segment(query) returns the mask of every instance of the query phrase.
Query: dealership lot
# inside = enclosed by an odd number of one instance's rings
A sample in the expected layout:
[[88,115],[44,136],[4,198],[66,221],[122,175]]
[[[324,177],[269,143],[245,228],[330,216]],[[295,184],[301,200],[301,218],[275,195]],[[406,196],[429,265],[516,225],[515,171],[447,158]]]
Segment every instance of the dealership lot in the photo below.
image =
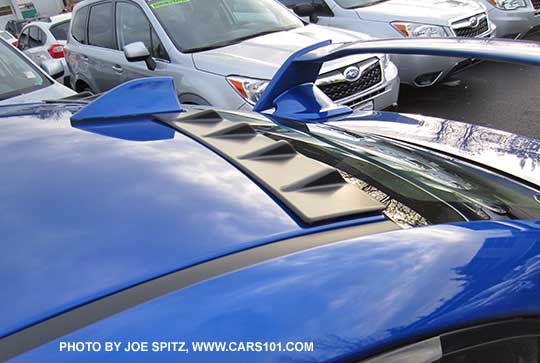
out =
[[[453,86],[442,84],[427,88],[416,88],[401,86],[398,112],[417,113],[473,123],[480,125],[503,130],[531,137],[540,138],[540,129],[539,125],[540,109],[538,86],[540,82],[540,71],[539,67],[499,63],[485,62],[462,72],[457,77],[462,83]],[[540,36],[536,35],[528,40],[540,41]]]

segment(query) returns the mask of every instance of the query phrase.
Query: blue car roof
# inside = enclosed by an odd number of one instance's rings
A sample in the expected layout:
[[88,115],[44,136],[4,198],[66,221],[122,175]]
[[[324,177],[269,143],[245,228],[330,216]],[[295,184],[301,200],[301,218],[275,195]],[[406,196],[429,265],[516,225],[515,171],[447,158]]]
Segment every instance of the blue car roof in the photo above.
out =
[[[375,352],[407,342],[412,342],[465,326],[516,316],[535,316],[540,306],[540,273],[538,256],[540,252],[540,222],[476,222],[451,225],[434,226],[362,237],[278,258],[203,282],[143,304],[110,317],[14,358],[9,362],[102,362],[108,360],[119,362],[147,362],[151,356],[152,361],[173,362],[184,359],[194,362],[218,361],[223,362],[289,362],[358,361]],[[130,353],[126,352],[93,352],[71,353],[59,351],[59,341],[117,341],[126,346],[128,341],[184,341],[190,350],[192,341],[223,342],[313,342],[314,352],[191,352],[187,355],[177,352]]]
[[83,303],[146,280],[203,261],[297,233],[303,230],[291,216],[265,192],[229,163],[191,139],[155,123],[144,124],[137,132],[144,135],[170,134],[170,139],[140,142],[104,136],[71,127],[71,113],[44,111],[44,119],[28,116],[1,118],[0,165],[2,172],[0,229],[2,233],[2,262],[0,266],[0,282],[3,287],[0,309],[2,313],[1,336]]
[[[509,221],[454,224],[383,233],[399,228],[382,214],[387,206],[357,186],[353,186],[339,170],[294,149],[288,141],[278,140],[267,130],[272,125],[301,138],[303,129],[317,143],[306,123],[319,123],[351,114],[351,109],[331,104],[311,82],[322,62],[341,56],[393,47],[398,52],[443,55],[445,45],[451,55],[486,55],[492,58],[536,64],[540,62],[519,47],[502,56],[504,42],[477,53],[474,42],[459,44],[441,41],[435,46],[422,42],[393,43],[375,42],[323,51],[317,48],[331,45],[324,43],[293,55],[270,84],[255,109],[267,115],[247,117],[233,113],[226,120],[218,111],[187,112],[179,105],[170,78],[131,81],[83,107],[40,105],[1,108],[0,167],[6,171],[0,188],[2,245],[1,282],[5,287],[0,305],[4,322],[0,327],[0,359],[15,357],[12,361],[79,361],[83,355],[59,355],[57,339],[70,340],[174,340],[180,335],[187,340],[232,340],[313,341],[323,349],[302,358],[316,361],[370,354],[383,348],[462,326],[509,317],[536,315],[540,312],[538,261],[540,241],[539,222]],[[148,361],[146,355],[116,355],[116,361]],[[509,213],[503,206],[490,205],[495,220]],[[265,356],[266,361],[296,360],[288,354]],[[91,353],[83,361],[103,361],[103,355]],[[347,133],[326,124],[319,132]],[[235,356],[224,354],[219,361],[238,361]],[[177,361],[177,355],[164,355],[160,361]],[[160,99],[151,103],[149,89]],[[540,48],[534,45],[530,52],[538,56]],[[193,360],[209,361],[204,353]],[[328,139],[322,148],[332,150]],[[534,190],[527,188],[528,200]]]

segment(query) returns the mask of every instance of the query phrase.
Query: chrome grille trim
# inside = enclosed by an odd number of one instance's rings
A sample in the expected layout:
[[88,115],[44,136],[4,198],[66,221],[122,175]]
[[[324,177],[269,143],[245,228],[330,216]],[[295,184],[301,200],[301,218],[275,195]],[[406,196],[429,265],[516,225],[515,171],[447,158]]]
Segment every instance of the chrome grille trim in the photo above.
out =
[[[491,30],[491,26],[488,18],[486,13],[479,13],[454,22],[450,25],[454,36],[459,37],[481,37],[489,34]],[[478,22],[476,26],[471,26],[471,19],[476,18]]]

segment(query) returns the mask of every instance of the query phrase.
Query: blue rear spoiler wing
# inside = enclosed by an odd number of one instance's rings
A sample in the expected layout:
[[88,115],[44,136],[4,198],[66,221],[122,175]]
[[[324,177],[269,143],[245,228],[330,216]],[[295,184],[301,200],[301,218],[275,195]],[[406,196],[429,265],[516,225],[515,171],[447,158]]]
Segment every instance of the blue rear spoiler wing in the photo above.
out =
[[345,115],[352,112],[351,108],[335,105],[315,84],[323,63],[329,61],[353,55],[376,53],[445,56],[463,58],[474,58],[497,61],[535,65],[540,67],[540,44],[532,42],[508,40],[441,38],[418,38],[416,39],[401,39],[362,41],[352,43],[335,45],[328,41],[319,43],[298,51],[289,58],[278,71],[255,106],[253,111],[260,112],[268,112],[273,109],[272,115],[280,118],[311,122],[323,121],[331,117]]

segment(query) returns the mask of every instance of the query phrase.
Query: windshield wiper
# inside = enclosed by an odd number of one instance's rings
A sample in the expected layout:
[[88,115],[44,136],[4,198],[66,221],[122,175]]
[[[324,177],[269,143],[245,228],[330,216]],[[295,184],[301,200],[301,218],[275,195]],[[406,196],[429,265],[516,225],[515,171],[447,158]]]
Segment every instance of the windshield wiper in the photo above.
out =
[[207,46],[195,48],[184,50],[184,53],[193,53],[220,48],[232,45],[237,44],[245,40],[273,33],[290,30],[296,28],[296,26],[291,27],[275,29],[256,33],[255,33],[241,37],[217,43]]

